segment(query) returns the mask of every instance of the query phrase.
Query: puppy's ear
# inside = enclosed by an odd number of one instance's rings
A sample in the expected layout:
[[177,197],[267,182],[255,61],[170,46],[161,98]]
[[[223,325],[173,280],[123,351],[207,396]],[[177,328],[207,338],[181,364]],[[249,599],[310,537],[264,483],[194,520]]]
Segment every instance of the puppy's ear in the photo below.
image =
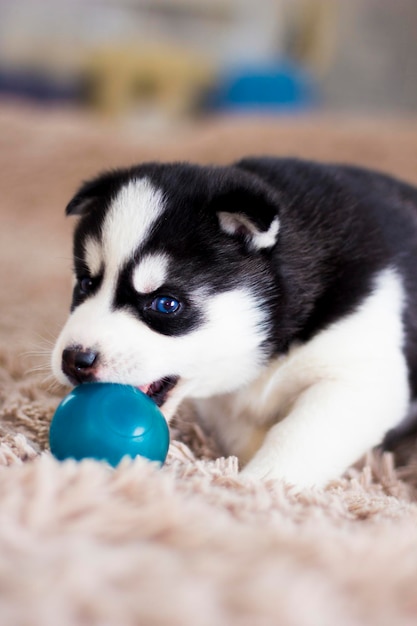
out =
[[67,216],[79,215],[83,215],[87,213],[93,202],[94,198],[90,198],[81,193],[77,193],[71,200],[66,207],[65,212]]
[[121,179],[123,178],[122,170],[103,173],[91,180],[84,182],[83,184],[68,204],[65,211],[67,216],[80,215],[85,215],[91,211],[98,203],[107,202],[112,198],[119,188]]
[[255,177],[248,175],[239,176],[238,186],[234,186],[221,192],[215,197],[213,205],[217,215],[220,228],[229,235],[242,238],[247,242],[248,246],[255,250],[272,248],[276,243],[280,226],[279,217],[279,210],[280,200],[274,190]]

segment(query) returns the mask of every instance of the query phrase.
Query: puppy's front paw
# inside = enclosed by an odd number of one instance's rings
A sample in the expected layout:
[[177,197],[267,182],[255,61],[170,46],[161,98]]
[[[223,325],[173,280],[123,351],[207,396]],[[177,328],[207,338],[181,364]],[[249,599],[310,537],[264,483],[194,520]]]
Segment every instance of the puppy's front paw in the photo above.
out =
[[266,480],[270,478],[274,479],[274,474],[273,470],[268,463],[263,463],[251,461],[246,465],[244,466],[240,472],[240,476],[246,479],[251,480]]
[[300,491],[304,489],[315,488],[323,488],[328,481],[322,481],[319,477],[313,475],[313,473],[305,464],[299,465],[294,462],[289,466],[284,466],[284,464],[279,462],[276,458],[272,459],[265,456],[262,457],[256,456],[240,471],[240,476],[249,482],[258,481],[278,481],[290,486],[292,490]]

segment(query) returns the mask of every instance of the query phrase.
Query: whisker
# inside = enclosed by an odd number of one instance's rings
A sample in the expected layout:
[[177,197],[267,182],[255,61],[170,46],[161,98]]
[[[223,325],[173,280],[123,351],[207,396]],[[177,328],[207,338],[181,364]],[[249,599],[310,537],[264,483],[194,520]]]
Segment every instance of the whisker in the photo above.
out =
[[39,364],[29,368],[25,370],[25,374],[29,375],[30,374],[48,372],[51,370],[49,363],[45,363],[43,364]]
[[[43,381],[42,380],[42,385],[47,393],[52,394],[61,390],[62,386],[57,380],[52,373],[49,376],[45,377]],[[48,383],[49,380],[49,385]]]
[[43,365],[37,365],[27,369],[25,372],[26,374],[30,374],[32,373],[45,371],[48,369],[46,365],[42,364]]
[[42,340],[38,344],[34,343],[33,347],[19,354],[20,358],[26,366],[25,374],[27,375],[44,372],[50,372],[50,364],[53,342],[48,340],[41,335],[37,335]]
[[48,357],[50,354],[50,350],[47,350],[43,351],[29,351],[19,354],[20,358],[25,359],[27,359],[35,357],[39,358],[44,357]]
[[51,339],[50,339],[39,333],[35,333],[35,336],[40,340],[37,342],[33,342],[29,349],[20,353],[20,358],[27,360],[28,359],[37,359],[41,358],[47,360],[48,364],[56,339],[51,332]]
[[56,338],[50,329],[44,331],[49,333],[49,337],[43,335],[43,334],[35,332],[35,336],[46,344],[52,346],[53,346]]

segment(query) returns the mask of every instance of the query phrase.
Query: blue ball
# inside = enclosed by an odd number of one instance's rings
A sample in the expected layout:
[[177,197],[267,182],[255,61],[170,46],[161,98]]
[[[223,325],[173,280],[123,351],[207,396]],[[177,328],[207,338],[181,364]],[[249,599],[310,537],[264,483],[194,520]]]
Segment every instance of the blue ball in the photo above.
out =
[[115,467],[124,456],[136,457],[138,455],[163,464],[167,456],[169,444],[169,428],[162,414],[155,403],[150,398],[135,387],[111,383],[85,383],[73,389],[62,401],[55,412],[50,429],[50,446],[52,454],[59,460],[70,458],[78,460],[89,458],[104,460]]

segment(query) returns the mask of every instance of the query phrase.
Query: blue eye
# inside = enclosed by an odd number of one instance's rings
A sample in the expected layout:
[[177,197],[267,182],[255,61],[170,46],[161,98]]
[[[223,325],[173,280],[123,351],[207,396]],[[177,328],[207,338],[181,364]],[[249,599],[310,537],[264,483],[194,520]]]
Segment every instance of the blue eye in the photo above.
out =
[[181,305],[179,301],[174,298],[167,296],[162,296],[154,299],[151,304],[151,309],[160,313],[167,314],[175,313],[179,310]]
[[91,291],[93,287],[93,280],[87,277],[83,277],[79,282],[79,285],[80,289],[83,294],[87,294]]

